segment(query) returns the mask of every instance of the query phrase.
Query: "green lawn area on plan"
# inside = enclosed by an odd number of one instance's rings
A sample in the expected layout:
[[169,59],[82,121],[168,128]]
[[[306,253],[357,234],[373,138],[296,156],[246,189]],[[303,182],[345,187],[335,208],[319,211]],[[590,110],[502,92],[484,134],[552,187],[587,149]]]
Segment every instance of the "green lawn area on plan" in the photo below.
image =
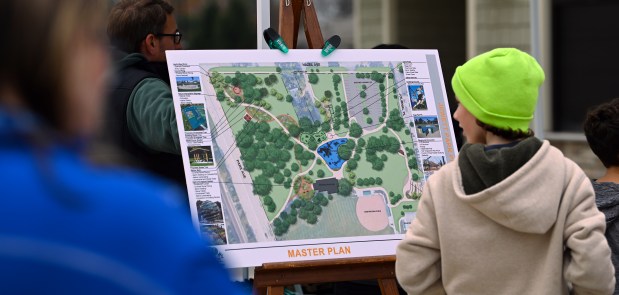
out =
[[307,175],[315,179],[319,179],[319,178],[317,175],[317,171],[320,170],[322,170],[325,174],[324,176],[320,178],[320,179],[325,178],[329,178],[333,176],[333,174],[326,164],[325,166],[324,161],[321,157],[321,161],[323,162],[321,165],[315,164],[311,171],[313,172],[313,175]]
[[[276,83],[270,86],[266,86],[264,83],[255,87],[255,88],[259,89],[265,87],[270,91],[271,88],[276,88],[277,92],[282,94],[284,98],[283,100],[277,100],[277,98],[269,94],[264,100],[269,103],[273,107],[268,111],[276,116],[283,115],[289,115],[298,123],[299,120],[293,107],[292,103],[286,101],[285,99],[288,93],[281,79],[281,75],[275,74],[278,79]],[[266,74],[255,74],[255,76],[263,79],[269,76]]]
[[353,196],[343,197],[335,194],[327,206],[323,208],[322,214],[318,218],[317,224],[313,225],[308,224],[305,220],[298,219],[296,224],[290,226],[288,232],[280,237],[281,240],[297,240],[322,238],[343,237],[378,235],[385,235],[394,234],[393,229],[389,226],[382,230],[375,232],[367,230],[361,225],[356,217],[356,205],[358,198]]
[[235,72],[246,73],[267,72],[277,73],[276,71],[276,67],[259,67],[254,66],[250,67],[217,67],[209,69],[210,72],[214,71],[218,72],[222,74],[225,73],[227,74],[232,73],[232,76]]
[[[292,103],[286,102],[285,98],[288,94],[287,90],[282,82],[280,74],[276,73],[274,67],[260,67],[256,68],[252,67],[251,70],[239,71],[254,75],[263,80],[271,74],[266,73],[264,74],[258,74],[254,73],[262,70],[266,70],[270,69],[278,78],[277,83],[268,86],[263,82],[253,87],[256,89],[265,88],[269,90],[272,88],[276,89],[278,93],[281,93],[284,99],[280,100],[269,94],[263,99],[272,106],[268,111],[275,116],[284,115],[288,115],[298,123],[298,119]],[[226,93],[233,99],[236,95],[232,92],[231,88],[226,88]],[[234,72],[227,72],[221,75],[226,76],[234,77]],[[230,70],[236,68],[217,68],[219,69]]]
[[[233,133],[235,137],[240,133],[243,128],[245,121],[243,117],[246,113],[246,109],[252,109],[252,111],[257,111],[262,113],[266,118],[266,114],[255,108],[251,106],[247,107],[240,105],[232,107],[228,106],[226,102],[221,103],[221,104],[231,128]],[[275,121],[272,117],[268,116],[267,118],[271,118],[269,125],[272,129],[277,128],[281,129],[281,126],[275,122]],[[217,130],[225,131],[225,124],[220,123],[212,129],[216,131]],[[251,119],[255,122],[261,121],[255,118]]]
[[390,67],[358,67],[357,69],[356,67],[356,72],[363,73],[371,73],[372,71],[376,71],[380,73],[384,73],[392,71]]
[[[343,101],[345,102],[346,101],[345,94],[344,85],[343,87],[344,80],[348,74],[339,74],[342,79],[342,80],[338,85],[337,89],[333,92],[333,97],[331,98],[331,102],[332,106],[339,104]],[[339,92],[340,102],[337,101],[337,99],[338,95],[335,93]]]
[[[404,216],[400,213],[403,212],[415,212],[417,211],[418,201],[411,200],[409,201],[403,201],[398,204],[398,206],[392,207],[391,208],[392,213],[394,218],[395,227],[397,232],[400,232],[399,227],[399,220]],[[413,205],[413,209],[403,209],[404,204],[405,205]]]
[[[393,85],[394,81],[391,77],[386,81],[388,81],[388,85],[386,85],[386,89],[389,91],[387,95],[388,98],[387,103],[387,114],[394,109],[398,109],[401,113],[401,109],[399,99],[394,97],[394,93],[398,93],[393,91]],[[403,146],[408,147],[414,149],[413,139],[412,134],[406,134],[406,132],[410,127],[406,122],[404,127],[399,131],[391,130],[394,132],[400,137],[400,142],[404,141]],[[408,97],[403,97],[405,106],[409,103]],[[411,171],[414,173],[418,174],[418,176],[422,176],[422,173],[419,171]],[[405,114],[405,123],[407,118],[412,115],[411,114]]]
[[[223,110],[226,115],[229,124],[231,128],[234,135],[236,135],[242,130],[245,120],[242,118],[245,114],[245,107],[240,105],[236,105],[230,107],[226,101],[222,102],[217,102],[221,104]],[[216,131],[220,130],[222,131],[226,131],[224,127],[223,120],[218,120],[215,126],[211,125],[211,130]]]
[[[406,135],[405,131],[408,126],[407,126],[398,132],[395,133],[400,137],[402,141],[399,142],[405,141],[404,142],[403,147],[408,147],[414,150],[415,148],[414,142],[412,138],[412,135]],[[417,174],[419,176],[419,180],[423,178],[423,173],[419,170],[411,170],[412,175],[413,174]],[[416,159],[416,155],[411,155],[407,153],[409,159],[415,158],[418,164],[418,167],[421,167],[421,163],[419,159]],[[396,131],[389,129],[394,132]]]
[[[358,167],[353,171],[357,178],[381,177],[383,181],[382,185],[388,193],[392,191],[396,194],[404,194],[403,189],[406,182],[406,178],[408,177],[408,172],[405,159],[399,154],[392,154],[384,151],[377,153],[379,157],[384,154],[387,155],[387,160],[385,163],[384,168],[380,171],[373,170],[371,163],[367,162],[365,154],[366,150],[364,147],[362,155],[360,154],[361,159],[358,162]],[[382,131],[371,135],[362,136],[367,142],[370,136],[379,136],[383,134]],[[348,177],[348,172],[345,172],[345,176]]]
[[393,78],[387,78],[385,85],[385,92],[388,98],[388,102],[387,100],[388,107],[391,107],[397,105],[399,108],[399,103],[398,98],[394,97],[394,94],[397,95],[398,91],[394,91],[393,87],[396,86],[405,87],[405,85],[395,85],[396,82],[395,82]]
[[[322,100],[325,96],[325,91],[330,91],[332,95],[332,99],[334,100],[336,96],[336,90],[333,85],[333,76],[336,75],[329,72],[321,72],[316,74],[318,75],[319,79],[317,84],[308,84],[312,86],[312,91],[314,95],[313,99],[318,101],[322,103]],[[325,121],[327,117],[321,113],[321,117],[323,122]],[[343,89],[340,93],[341,96],[343,96]],[[329,112],[329,109],[325,109],[326,112]],[[338,87],[339,85],[342,83],[338,83]]]
[[[308,160],[308,164],[306,165],[302,165],[298,162],[297,162],[301,168],[300,169],[299,173],[302,172],[307,171],[310,166],[316,161],[316,158],[315,158],[311,160]],[[294,154],[293,157],[294,159]],[[306,148],[305,150],[307,150]],[[316,157],[318,157],[317,155]],[[293,173],[294,175],[294,172]]]
[[273,212],[269,212],[265,207],[264,209],[269,220],[270,221],[272,221],[276,216],[276,215],[284,205],[286,203],[290,189],[286,188],[282,185],[280,185],[273,183],[272,191],[269,195],[271,196],[273,200],[276,205],[276,210]]
[[406,130],[411,127],[406,125],[406,126],[399,131],[396,131],[392,129],[389,129],[390,131],[389,135],[390,133],[393,137],[393,133],[390,132],[395,132],[400,138],[400,143],[404,142],[403,146],[411,148],[414,148],[413,140],[412,138],[412,134],[408,134],[407,136],[405,129]]
[[306,68],[307,73],[313,72],[317,74],[332,74],[331,71],[332,70],[335,72],[347,72],[348,70],[347,68],[343,67],[306,67]]
[[[396,108],[400,110],[401,110],[401,106],[400,104],[399,97],[394,97],[395,94],[397,96],[398,92],[393,89],[395,83],[393,79],[389,77],[386,84],[385,92],[387,96],[387,115],[389,114],[389,110]],[[411,103],[407,97],[403,97],[403,100],[404,106]],[[400,85],[396,85],[396,86],[400,86],[400,88],[405,87],[407,85],[401,82]],[[411,116],[411,114],[407,114],[406,116]]]
[[[289,189],[284,188],[282,185],[278,185],[274,183],[272,178],[269,178],[273,184],[273,188],[271,193],[269,194],[273,199],[276,205],[276,209],[273,213],[269,212],[265,209],[265,211],[269,219],[272,220],[283,205],[289,193]],[[237,119],[235,119],[236,124],[231,124],[232,126],[233,134],[236,136],[242,130],[244,122],[243,115],[239,115]],[[239,109],[235,112],[231,110],[227,103],[222,103],[223,108],[225,113],[235,113],[240,111]],[[260,170],[257,169],[249,173],[253,180],[254,178],[261,174]],[[275,128],[282,128],[274,121],[268,123],[272,130]],[[292,160],[287,163],[287,168],[291,164],[294,160]],[[291,152],[292,159],[294,159],[294,154]],[[240,109],[246,109],[243,107],[239,107]],[[223,127],[217,127],[222,129]],[[295,175],[293,171],[293,176]]]
[[[376,104],[380,105],[380,102],[377,102],[377,100],[380,100],[380,95],[378,91],[378,89],[376,89],[376,94],[371,96],[371,98],[368,94],[365,98],[359,97],[361,101],[361,109],[366,108],[367,108],[372,104]],[[369,86],[374,84],[357,84],[356,87],[359,93],[363,92],[362,91],[366,92],[366,96],[368,91],[367,89],[363,89],[362,85],[364,85]],[[369,116],[364,114],[363,115],[363,120],[365,120]],[[380,123],[376,120],[377,121],[373,124],[378,124]],[[360,115],[358,114],[350,114],[353,115]],[[372,83],[374,83],[373,80]],[[370,81],[372,80],[367,80]]]
[[338,96],[334,94],[331,100],[332,112],[336,111],[335,110],[335,106],[341,106],[342,101],[347,104],[347,108],[342,108],[341,113],[339,117],[342,123],[340,126],[339,130],[333,130],[336,134],[340,136],[344,136],[348,134],[349,129],[344,126],[342,122],[345,122],[344,114],[346,113],[349,117],[348,122],[350,122],[350,114],[348,108],[348,102],[346,97],[352,95],[358,95],[356,94],[345,93],[344,82],[343,82],[347,77],[348,74],[341,74],[342,82],[338,83],[338,87],[337,91],[341,94],[339,96],[340,100],[338,103],[337,98]]

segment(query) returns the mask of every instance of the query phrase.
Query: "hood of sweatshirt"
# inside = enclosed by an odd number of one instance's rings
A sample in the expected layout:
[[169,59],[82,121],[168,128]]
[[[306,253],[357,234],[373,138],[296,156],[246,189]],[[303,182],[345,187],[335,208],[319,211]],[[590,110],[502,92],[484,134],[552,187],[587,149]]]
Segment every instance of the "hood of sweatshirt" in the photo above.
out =
[[457,197],[499,224],[520,232],[541,234],[546,232],[554,225],[566,182],[569,177],[563,154],[546,141],[542,142],[535,138],[530,138],[520,142],[515,146],[485,151],[483,144],[464,145],[458,158],[458,165],[460,169],[455,169],[454,186]]

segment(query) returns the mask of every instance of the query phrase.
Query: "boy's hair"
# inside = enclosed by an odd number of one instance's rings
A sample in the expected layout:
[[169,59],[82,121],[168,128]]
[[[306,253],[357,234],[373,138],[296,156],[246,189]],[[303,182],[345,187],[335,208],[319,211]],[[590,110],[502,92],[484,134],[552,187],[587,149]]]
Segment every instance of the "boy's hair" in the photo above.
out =
[[534,136],[534,131],[530,128],[525,131],[520,129],[515,130],[511,128],[500,128],[488,125],[478,120],[476,120],[477,125],[481,127],[485,130],[510,141],[514,141],[523,139],[528,138]]
[[590,110],[587,114],[584,125],[585,136],[591,149],[594,153],[601,161],[606,168],[613,166],[619,166],[619,98],[616,98],[611,101],[597,106]]
[[524,135],[528,133],[530,122],[533,118],[540,87],[545,78],[542,68],[532,56],[515,48],[498,48],[488,52],[478,55],[457,68],[452,80],[452,87],[460,103],[477,119],[487,125],[503,130],[520,130]]
[[171,15],[174,9],[169,3],[164,0],[122,0],[113,6],[109,16],[107,30],[108,37],[111,43],[117,48],[127,53],[135,53],[140,51],[140,43],[145,39],[148,34],[157,34],[163,31],[168,15]]

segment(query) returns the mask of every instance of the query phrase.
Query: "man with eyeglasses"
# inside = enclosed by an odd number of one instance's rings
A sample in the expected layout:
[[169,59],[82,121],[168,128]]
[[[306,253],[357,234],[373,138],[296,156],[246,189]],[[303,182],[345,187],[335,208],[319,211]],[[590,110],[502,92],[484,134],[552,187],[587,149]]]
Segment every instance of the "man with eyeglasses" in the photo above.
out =
[[114,50],[113,54],[116,61],[116,74],[109,100],[103,137],[123,150],[130,163],[172,180],[184,188],[186,187],[175,113],[166,60],[165,51],[181,49],[181,41],[182,35],[178,30],[175,18],[173,14],[174,8],[164,0],[121,0],[114,5],[109,16],[107,33]]

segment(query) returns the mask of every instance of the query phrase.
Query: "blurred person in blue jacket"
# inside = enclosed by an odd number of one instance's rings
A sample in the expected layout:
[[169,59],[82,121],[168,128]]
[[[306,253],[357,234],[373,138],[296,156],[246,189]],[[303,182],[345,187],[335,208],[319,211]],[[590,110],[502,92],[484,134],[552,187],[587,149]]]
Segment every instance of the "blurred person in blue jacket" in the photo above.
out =
[[84,156],[89,140],[99,124],[109,63],[103,28],[104,0],[4,0],[0,12],[0,26],[6,29],[0,47],[0,220],[0,294],[237,294],[227,272],[215,258],[178,203],[177,191],[161,181],[127,170],[97,167],[89,163]]

